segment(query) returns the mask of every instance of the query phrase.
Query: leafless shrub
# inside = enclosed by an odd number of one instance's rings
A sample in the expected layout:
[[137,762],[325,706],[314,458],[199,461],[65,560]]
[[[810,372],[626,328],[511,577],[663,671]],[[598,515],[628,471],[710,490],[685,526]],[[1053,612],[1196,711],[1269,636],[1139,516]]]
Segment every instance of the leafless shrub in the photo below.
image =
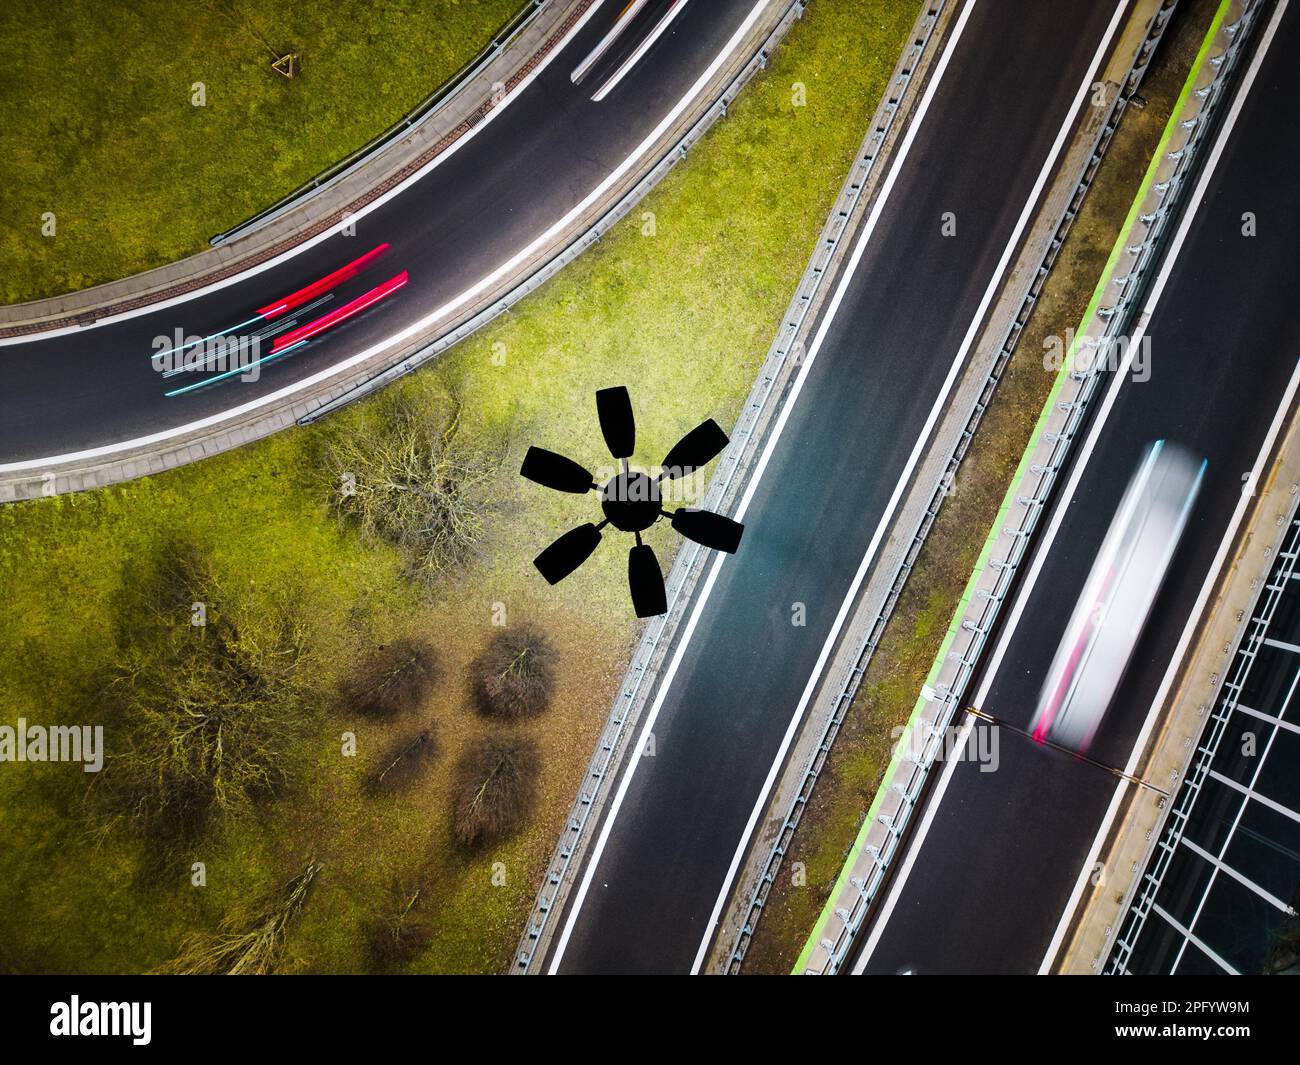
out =
[[422,883],[412,890],[395,888],[395,905],[392,910],[369,924],[367,942],[371,971],[384,972],[404,964],[426,947],[432,941],[433,929],[427,916],[421,911],[420,906],[427,894],[427,885]]
[[[218,581],[205,553],[191,542],[169,544],[143,572],[128,573],[119,625],[119,655],[102,693],[116,736],[93,792],[115,817],[123,817],[156,834],[185,837],[200,829],[212,813],[226,813],[255,798],[271,793],[285,780],[288,748],[302,729],[311,689],[301,666],[307,641],[300,618],[280,608],[239,611]],[[193,604],[204,605],[203,625],[191,624]]]
[[348,708],[372,717],[390,719],[418,708],[427,697],[439,674],[437,652],[429,642],[412,638],[402,638],[377,648],[344,684],[344,700]]
[[535,743],[529,738],[503,735],[486,737],[477,741],[468,748],[458,764],[456,794],[453,817],[453,831],[457,841],[468,848],[502,839],[517,829],[531,812],[534,804],[540,763]]
[[411,577],[428,590],[443,574],[464,565],[485,533],[486,517],[495,500],[494,486],[500,457],[471,447],[459,441],[460,411],[454,404],[449,415],[395,391],[383,402],[329,436],[325,442],[323,464],[330,481],[330,503],[340,517],[357,522],[364,536],[392,544],[403,551]]
[[495,717],[511,720],[534,716],[546,708],[552,696],[554,685],[553,672],[554,652],[548,639],[530,626],[505,630],[495,635],[472,667],[474,699],[480,712]]
[[176,975],[264,975],[273,972],[281,954],[289,927],[300,913],[323,866],[313,859],[280,889],[261,900],[247,912],[229,915],[216,933],[192,933],[183,941],[179,956],[163,970]]
[[435,760],[439,752],[435,729],[430,725],[412,737],[405,737],[383,756],[377,769],[368,782],[368,788],[373,793],[391,793],[400,790],[414,782]]

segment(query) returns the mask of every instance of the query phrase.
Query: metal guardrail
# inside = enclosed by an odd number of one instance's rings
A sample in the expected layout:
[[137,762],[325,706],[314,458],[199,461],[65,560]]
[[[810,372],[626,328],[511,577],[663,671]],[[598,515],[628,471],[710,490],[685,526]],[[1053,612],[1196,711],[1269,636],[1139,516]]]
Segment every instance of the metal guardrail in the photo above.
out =
[[1131,955],[1160,889],[1174,853],[1183,837],[1187,822],[1216,755],[1227,724],[1237,707],[1260,647],[1265,639],[1287,582],[1300,572],[1300,521],[1296,518],[1300,494],[1293,494],[1285,542],[1275,559],[1270,556],[1244,642],[1239,642],[1235,655],[1233,675],[1225,684],[1216,709],[1207,723],[1209,735],[1197,745],[1195,761],[1182,789],[1159,844],[1155,861],[1143,875],[1141,892],[1131,906],[1121,933],[1117,938],[1104,971],[1109,975],[1126,973]]
[[834,708],[806,768],[804,778],[788,808],[782,828],[772,846],[764,873],[753,891],[747,915],[734,943],[727,972],[738,973],[764,904],[841,727],[944,500],[952,490],[956,474],[1026,325],[1127,105],[1136,89],[1177,1],[1171,0],[1154,16],[1147,35],[1098,135],[1088,162],[1038,266],[1027,283],[1019,311],[1013,319],[971,413],[912,536],[884,600],[844,680]]
[[210,237],[210,246],[219,246],[265,224],[294,207],[302,200],[350,173],[394,140],[427,120],[453,98],[549,4],[552,0],[526,0],[524,6],[495,33],[484,48],[401,119],[363,146],[337,162],[272,205],[228,230]]
[[[1063,424],[1039,440],[1050,449],[1044,459],[1030,466],[1033,489],[1016,497],[1020,513],[1014,524],[1002,526],[1010,547],[999,556],[989,558],[984,571],[996,574],[991,586],[979,589],[957,632],[966,638],[962,649],[950,648],[947,660],[955,665],[952,676],[929,695],[940,703],[928,728],[921,756],[890,786],[892,806],[877,817],[885,832],[883,843],[866,846],[873,862],[868,876],[850,878],[856,891],[851,908],[836,909],[843,925],[835,940],[822,940],[828,958],[820,973],[837,973],[866,916],[919,802],[931,768],[943,749],[948,730],[961,707],[968,684],[1055,483],[1103,373],[1096,359],[1088,370],[1068,371],[1069,395],[1058,399],[1056,407],[1065,417]],[[1223,89],[1257,9],[1259,0],[1248,0],[1246,10],[1226,30],[1232,42],[1224,52],[1207,60],[1215,73],[1212,81],[1192,95],[1199,104],[1196,115],[1181,122],[1191,132],[1181,146],[1166,155],[1175,162],[1171,175],[1151,188],[1159,197],[1159,207],[1134,220],[1144,234],[1125,248],[1126,272],[1110,278],[1106,288],[1117,283],[1120,290],[1112,302],[1097,308],[1095,317],[1103,324],[1100,337],[1082,336],[1080,344],[1101,352],[1119,339],[1159,253],[1173,210]],[[1009,338],[1013,346],[1029,317],[1024,313],[1013,325]],[[951,465],[936,491],[935,501],[940,503],[951,481]],[[983,395],[973,414],[976,425],[988,401]],[[1029,288],[1034,299],[1043,276],[1041,269]],[[855,688],[862,672],[855,669],[848,682]],[[934,517],[929,514],[920,524],[926,532]],[[1094,172],[1099,159],[1095,152],[1088,169]],[[964,433],[960,446],[962,453],[969,439]],[[915,558],[916,551],[910,551],[905,565]],[[1070,201],[1076,211],[1081,195]],[[1054,240],[1052,255],[1060,245]]]
[[[679,551],[666,581],[669,607],[667,614],[647,624],[603,729],[522,936],[511,973],[524,974],[534,972],[539,950],[589,826],[606,798],[607,789],[625,747],[630,728],[653,687],[656,655],[669,647],[688,604],[686,593],[702,573],[706,550],[687,541]],[[744,484],[736,475],[756,453],[763,437],[762,429],[773,414],[783,369],[796,364],[800,354],[799,337],[846,230],[850,213],[863,192],[865,181],[886,131],[882,131],[867,154],[856,157],[854,177],[842,190],[731,434],[732,444],[725,450],[700,506],[722,511]],[[768,55],[805,11],[805,0],[791,0],[772,33],[715,104],[625,199],[560,258],[566,262],[596,241],[644,195],[726,111],[735,94],[767,64]],[[484,312],[488,320],[507,308],[503,303]],[[929,6],[937,12],[947,0],[937,0]]]
[[[306,425],[359,399],[408,374],[485,326],[539,288],[602,239],[605,234],[631,211],[671,169],[686,158],[690,149],[716,122],[727,114],[727,109],[738,93],[767,63],[768,56],[808,5],[806,0],[790,0],[777,26],[742,70],[704,114],[618,202],[556,256],[548,261],[507,293],[444,335],[397,363],[324,403],[298,419],[298,424]],[[743,431],[744,413],[732,435],[733,442]],[[718,476],[734,449],[730,448],[720,461]],[[671,586],[669,616],[672,612]]]

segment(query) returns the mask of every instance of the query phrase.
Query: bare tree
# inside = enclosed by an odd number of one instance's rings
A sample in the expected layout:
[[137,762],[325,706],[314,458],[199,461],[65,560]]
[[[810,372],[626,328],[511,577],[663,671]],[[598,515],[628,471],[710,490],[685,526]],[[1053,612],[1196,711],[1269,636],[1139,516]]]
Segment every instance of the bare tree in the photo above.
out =
[[456,795],[453,817],[453,831],[457,840],[467,848],[496,841],[515,831],[531,812],[534,805],[540,764],[536,744],[526,737],[501,735],[482,738],[469,747],[458,764]]
[[475,661],[472,672],[474,699],[481,713],[506,719],[517,719],[537,715],[549,705],[554,689],[554,653],[550,640],[528,625],[502,631],[493,637],[484,651]]
[[175,975],[264,975],[273,972],[282,952],[289,927],[299,915],[323,866],[311,858],[304,869],[280,888],[255,904],[249,912],[229,914],[216,933],[193,933],[184,939],[178,957],[163,970]]
[[420,908],[428,894],[428,885],[423,881],[412,889],[398,885],[394,891],[394,905],[391,911],[371,922],[368,928],[368,946],[372,972],[384,972],[403,964],[426,947],[432,941],[433,929],[427,917]]
[[352,421],[338,427],[325,441],[323,463],[330,482],[330,503],[341,518],[356,521],[364,536],[393,544],[403,552],[410,575],[428,590],[442,575],[466,564],[485,532],[487,511],[494,505],[498,457],[459,442],[460,410],[454,403],[450,416],[397,391]]
[[428,641],[411,638],[401,638],[376,649],[359,669],[344,684],[344,697],[350,708],[372,717],[391,718],[417,708],[424,702],[437,679],[439,671],[436,651]]
[[271,793],[284,781],[290,743],[302,730],[311,690],[302,666],[307,636],[301,620],[283,607],[241,611],[226,594],[203,551],[190,542],[169,544],[143,573],[128,574],[118,627],[121,647],[103,695],[117,735],[95,790],[112,812],[160,834],[185,837],[200,829],[211,814],[228,812],[257,797]]

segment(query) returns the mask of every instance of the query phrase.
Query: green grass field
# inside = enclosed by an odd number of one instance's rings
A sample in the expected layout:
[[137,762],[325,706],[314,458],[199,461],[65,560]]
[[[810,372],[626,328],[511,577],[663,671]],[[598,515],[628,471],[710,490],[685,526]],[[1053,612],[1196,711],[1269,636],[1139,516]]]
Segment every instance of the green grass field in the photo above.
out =
[[[216,544],[223,577],[269,597],[282,588],[304,587],[330,691],[367,647],[393,633],[425,634],[440,650],[445,673],[426,710],[438,722],[443,750],[432,772],[397,798],[370,799],[358,782],[401,728],[369,725],[326,705],[318,733],[303,742],[300,772],[287,793],[206,838],[194,855],[163,876],[145,874],[147,854],[127,833],[113,833],[93,847],[79,801],[85,782],[76,766],[0,766],[0,969],[130,971],[163,965],[192,927],[213,928],[232,905],[282,882],[311,850],[326,865],[281,965],[285,971],[347,971],[365,968],[363,923],[390,908],[393,882],[424,875],[431,882],[435,940],[410,965],[418,971],[485,972],[505,967],[638,633],[625,594],[625,545],[611,542],[565,584],[549,590],[531,568],[531,556],[560,531],[590,518],[595,501],[549,493],[515,476],[524,446],[542,443],[595,467],[609,461],[599,442],[592,392],[615,382],[631,385],[639,423],[637,462],[656,463],[681,433],[706,417],[733,424],[915,15],[912,5],[885,0],[818,0],[728,116],[614,233],[512,313],[400,386],[419,398],[454,392],[462,403],[466,441],[508,441],[499,506],[477,560],[428,602],[403,583],[395,553],[365,544],[328,514],[310,460],[323,426],[290,432],[206,462],[117,488],[0,508],[0,721],[81,722],[93,708],[92,677],[114,654],[108,624],[124,561],[179,531],[193,531]],[[465,667],[489,639],[494,604],[550,633],[561,655],[556,699],[546,715],[517,726],[539,742],[543,764],[542,804],[524,831],[500,846],[467,857],[451,842],[448,800],[456,754],[487,727],[471,708]],[[652,539],[667,570],[676,541],[659,528]],[[208,888],[189,887],[189,859],[208,864]],[[356,730],[361,752],[350,760],[339,753],[342,732]],[[794,83],[806,85],[807,106],[792,106]],[[654,235],[643,235],[645,212],[655,215]],[[495,862],[504,866],[505,884],[493,885]]]
[[[386,129],[459,69],[522,7],[522,0],[341,0],[325,4],[263,0],[47,1],[0,6],[0,157],[5,158],[5,195],[0,200],[0,302],[16,303],[110,281],[202,251],[210,238],[267,207]],[[301,56],[301,74],[289,81],[270,68],[273,58],[265,42]],[[55,214],[55,235],[42,235],[43,215]],[[204,106],[192,104],[196,83],[203,84]]]

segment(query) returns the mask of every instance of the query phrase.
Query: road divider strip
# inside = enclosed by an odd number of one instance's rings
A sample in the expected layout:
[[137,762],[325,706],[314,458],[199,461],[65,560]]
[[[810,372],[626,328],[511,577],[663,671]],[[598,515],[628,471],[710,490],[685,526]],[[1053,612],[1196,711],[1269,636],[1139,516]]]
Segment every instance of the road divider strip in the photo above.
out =
[[[1242,0],[1222,0],[1187,78],[1124,223],[1006,493],[925,682],[841,872],[795,966],[794,973],[827,974],[838,972],[883,882],[963,698],[986,638],[1019,565],[1105,368],[1094,353],[1118,337],[1160,247],[1175,200],[1182,189],[1204,127],[1232,62],[1211,63],[1211,47],[1230,10]],[[1081,343],[1094,352],[1086,372],[1076,366]],[[1208,93],[1192,97],[1196,84],[1207,70],[1211,72]],[[912,739],[923,731],[926,739],[920,745]],[[1189,109],[1194,119],[1190,132],[1186,126]],[[1119,281],[1119,294],[1107,296]],[[1254,11],[1253,0],[1244,14]]]

